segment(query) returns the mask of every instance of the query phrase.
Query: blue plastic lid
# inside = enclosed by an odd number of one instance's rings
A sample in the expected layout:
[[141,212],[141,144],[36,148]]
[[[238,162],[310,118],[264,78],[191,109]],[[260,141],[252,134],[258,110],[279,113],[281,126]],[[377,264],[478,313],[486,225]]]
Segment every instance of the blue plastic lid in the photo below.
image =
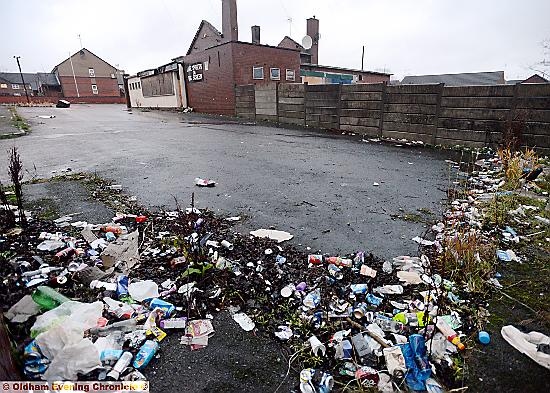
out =
[[480,331],[478,334],[478,338],[479,342],[485,345],[489,344],[490,342],[490,334],[485,331]]

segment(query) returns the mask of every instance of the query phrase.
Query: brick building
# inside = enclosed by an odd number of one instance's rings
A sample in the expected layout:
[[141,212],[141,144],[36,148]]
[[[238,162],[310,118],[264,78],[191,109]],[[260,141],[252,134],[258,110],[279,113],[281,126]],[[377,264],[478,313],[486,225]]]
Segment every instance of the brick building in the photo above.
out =
[[49,73],[22,73],[23,79],[20,73],[0,73],[0,96],[25,97],[25,90],[24,86],[26,85],[29,97],[48,96],[61,97],[61,88],[59,82],[53,74]]
[[208,22],[202,21],[186,55],[173,59],[177,62],[184,63],[187,75],[186,86],[188,105],[200,112],[216,113],[231,115],[235,115],[235,85],[299,82],[300,62],[300,50],[260,44],[260,29],[257,25],[252,27],[252,42],[238,41],[238,32],[236,0],[222,0],[222,33]]
[[300,73],[302,83],[315,84],[345,84],[368,83],[389,83],[391,74],[378,72],[352,69],[339,67],[319,65],[318,62],[319,58],[318,54],[320,37],[319,30],[319,20],[314,16],[306,20],[306,36],[310,41],[310,47],[306,49],[305,47],[286,35],[277,47],[294,49],[300,51],[300,58],[301,62]]
[[60,83],[64,97],[73,102],[106,103],[120,103],[125,102],[124,95],[123,86],[119,84],[118,78],[119,70],[88,50],[84,48],[79,51],[53,68],[52,73],[56,76]]

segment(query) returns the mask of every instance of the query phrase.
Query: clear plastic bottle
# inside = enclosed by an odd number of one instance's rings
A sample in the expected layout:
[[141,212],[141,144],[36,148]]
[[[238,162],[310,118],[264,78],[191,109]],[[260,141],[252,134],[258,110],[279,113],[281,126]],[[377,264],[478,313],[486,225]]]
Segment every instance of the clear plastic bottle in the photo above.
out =
[[464,350],[465,348],[464,344],[462,344],[460,338],[455,330],[442,318],[438,317],[436,321],[436,327],[444,334],[448,341],[455,345],[459,350]]

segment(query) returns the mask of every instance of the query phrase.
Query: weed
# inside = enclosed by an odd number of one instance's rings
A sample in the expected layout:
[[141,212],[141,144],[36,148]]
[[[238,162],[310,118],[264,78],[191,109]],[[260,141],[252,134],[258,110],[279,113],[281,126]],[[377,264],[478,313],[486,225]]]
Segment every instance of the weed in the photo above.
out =
[[454,236],[446,238],[443,244],[444,249],[437,262],[438,268],[442,271],[452,280],[465,286],[468,291],[473,292],[484,292],[486,288],[486,282],[491,277],[495,270],[496,261],[495,256],[496,246],[488,239],[483,238],[479,232],[475,230],[469,230],[467,231],[457,232]]
[[11,107],[10,110],[12,114],[12,123],[14,127],[26,132],[30,130],[29,124],[25,122],[25,121],[17,112],[15,108],[16,107]]
[[20,222],[21,226],[26,227],[26,219],[23,206],[22,180],[24,175],[23,172],[23,167],[19,153],[17,147],[14,146],[12,149],[8,150],[9,158],[9,163],[8,172],[10,176],[11,181],[13,185],[16,198]]

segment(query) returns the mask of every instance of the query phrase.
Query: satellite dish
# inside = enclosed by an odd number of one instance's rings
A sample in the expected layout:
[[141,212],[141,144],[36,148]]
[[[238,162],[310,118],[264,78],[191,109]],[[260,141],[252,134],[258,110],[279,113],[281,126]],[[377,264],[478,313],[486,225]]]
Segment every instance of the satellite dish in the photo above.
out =
[[302,40],[302,46],[306,49],[310,49],[312,46],[313,42],[312,38],[308,35],[305,35]]

